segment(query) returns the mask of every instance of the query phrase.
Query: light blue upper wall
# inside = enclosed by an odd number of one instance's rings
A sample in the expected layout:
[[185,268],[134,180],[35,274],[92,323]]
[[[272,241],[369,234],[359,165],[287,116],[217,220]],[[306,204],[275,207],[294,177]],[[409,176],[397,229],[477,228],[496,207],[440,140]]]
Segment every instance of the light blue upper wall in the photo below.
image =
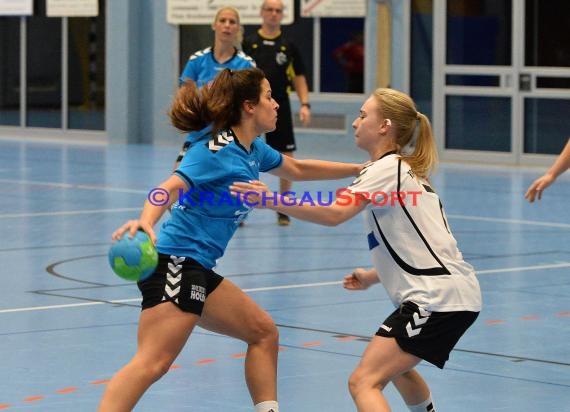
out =
[[106,129],[111,143],[123,143],[136,141],[138,134],[138,121],[134,113],[138,113],[136,92],[131,85],[139,82],[138,70],[134,70],[135,50],[132,46],[131,41],[137,35],[133,31],[137,24],[138,16],[132,13],[136,0],[125,0],[123,1],[108,1],[106,15]]
[[391,87],[408,93],[407,86],[409,80],[404,78],[406,71],[402,69],[407,62],[404,54],[408,47],[402,43],[402,39],[408,38],[404,35],[406,29],[404,23],[404,0],[391,0],[392,36],[391,54],[392,56],[391,69]]
[[183,140],[170,125],[166,114],[175,88],[178,72],[176,28],[166,22],[166,2],[152,0],[107,1],[107,103],[106,114],[108,135],[110,143],[134,143],[177,144]]
[[147,43],[152,45],[152,50],[143,50],[143,56],[150,54],[144,68],[147,72],[149,82],[150,100],[147,107],[149,111],[145,117],[150,122],[143,132],[143,140],[157,144],[181,144],[183,139],[170,123],[167,114],[173,95],[178,86],[179,69],[178,64],[178,31],[177,27],[166,22],[166,1],[144,0],[153,6],[147,9],[152,13],[147,19],[152,24],[153,30],[149,31]]

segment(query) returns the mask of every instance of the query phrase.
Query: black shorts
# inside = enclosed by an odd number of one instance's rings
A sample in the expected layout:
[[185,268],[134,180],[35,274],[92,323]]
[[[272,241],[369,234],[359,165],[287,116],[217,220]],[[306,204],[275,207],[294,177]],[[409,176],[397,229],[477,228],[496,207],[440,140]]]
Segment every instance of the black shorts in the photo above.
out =
[[292,152],[296,150],[295,138],[294,135],[292,115],[290,102],[288,97],[283,99],[275,99],[279,105],[277,122],[275,131],[266,133],[266,143],[273,148],[281,153],[286,152]]
[[224,278],[211,270],[206,268],[191,258],[159,254],[159,262],[156,270],[150,277],[143,281],[138,281],[138,287],[142,294],[142,310],[155,306],[163,302],[171,302],[178,306],[182,311],[201,315],[207,296],[214,291]]
[[422,309],[412,302],[405,302],[384,321],[376,335],[378,336],[395,338],[402,350],[427,361],[442,369],[449,357],[451,351],[465,332],[474,323],[480,312],[461,311],[453,312],[429,312]]

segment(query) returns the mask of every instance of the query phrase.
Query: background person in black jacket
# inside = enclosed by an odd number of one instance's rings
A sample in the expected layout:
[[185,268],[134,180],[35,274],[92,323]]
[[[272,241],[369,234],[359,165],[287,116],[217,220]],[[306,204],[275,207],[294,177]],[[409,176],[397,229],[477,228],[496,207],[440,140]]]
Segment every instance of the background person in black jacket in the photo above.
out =
[[[299,117],[304,126],[309,125],[311,118],[308,84],[305,75],[305,68],[297,47],[284,36],[281,30],[281,23],[283,18],[284,6],[282,0],[265,0],[262,4],[260,12],[262,19],[262,26],[252,35],[247,37],[243,43],[243,51],[254,59],[257,66],[263,70],[270,83],[273,97],[279,104],[279,110],[276,130],[266,134],[266,140],[269,145],[283,154],[292,157],[296,147],[289,95],[293,86],[301,103]],[[292,182],[280,178],[280,193],[291,191]],[[278,224],[284,226],[289,224],[289,216],[278,212]]]

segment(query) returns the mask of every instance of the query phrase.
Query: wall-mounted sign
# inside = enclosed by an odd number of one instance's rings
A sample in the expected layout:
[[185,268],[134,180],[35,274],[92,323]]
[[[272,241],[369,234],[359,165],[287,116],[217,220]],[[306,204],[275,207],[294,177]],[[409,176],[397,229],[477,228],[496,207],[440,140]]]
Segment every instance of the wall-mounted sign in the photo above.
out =
[[[260,12],[261,0],[231,0],[231,3],[227,0],[167,0],[167,21],[171,24],[211,24],[218,9],[224,6],[229,5],[239,11],[242,24],[261,24]],[[282,24],[289,24],[293,23],[294,17],[294,0],[283,0],[285,6]]]
[[300,15],[303,17],[366,17],[366,0],[301,0],[301,6]]
[[47,0],[46,7],[47,5],[47,11],[46,13],[48,17],[93,17],[98,15],[98,0]]
[[0,15],[9,16],[25,16],[33,14],[33,0],[0,0]]

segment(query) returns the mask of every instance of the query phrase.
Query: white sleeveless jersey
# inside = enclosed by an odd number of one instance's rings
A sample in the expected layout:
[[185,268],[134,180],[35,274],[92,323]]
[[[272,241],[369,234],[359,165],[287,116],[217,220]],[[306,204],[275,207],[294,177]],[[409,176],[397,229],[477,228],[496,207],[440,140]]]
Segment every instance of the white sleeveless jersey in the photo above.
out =
[[465,261],[451,232],[440,200],[427,181],[416,177],[407,163],[393,152],[370,164],[348,188],[351,193],[361,192],[371,200],[364,212],[366,230],[373,263],[390,298],[396,307],[405,301],[412,301],[425,310],[440,312],[481,310],[481,292],[473,267]]

